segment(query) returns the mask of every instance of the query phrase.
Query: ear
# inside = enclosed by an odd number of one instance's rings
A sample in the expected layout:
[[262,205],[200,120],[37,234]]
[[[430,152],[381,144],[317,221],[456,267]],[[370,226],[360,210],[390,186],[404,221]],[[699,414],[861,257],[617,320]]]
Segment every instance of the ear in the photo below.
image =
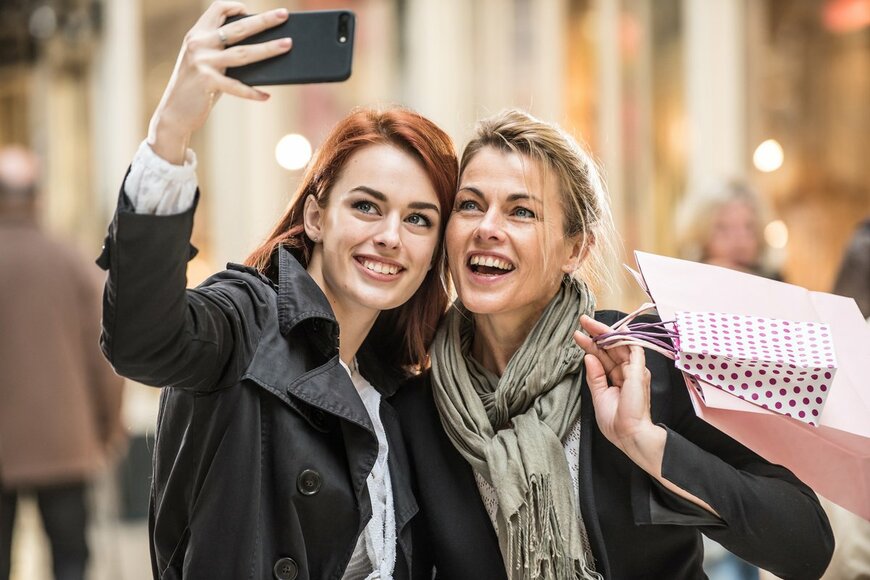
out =
[[303,219],[305,232],[308,238],[317,243],[322,240],[322,225],[324,214],[324,210],[319,205],[313,195],[309,195],[306,199],[304,204]]
[[566,240],[566,244],[570,244],[570,253],[562,267],[563,272],[570,275],[574,273],[581,265],[588,255],[590,250],[594,244],[594,236],[580,233],[572,239]]

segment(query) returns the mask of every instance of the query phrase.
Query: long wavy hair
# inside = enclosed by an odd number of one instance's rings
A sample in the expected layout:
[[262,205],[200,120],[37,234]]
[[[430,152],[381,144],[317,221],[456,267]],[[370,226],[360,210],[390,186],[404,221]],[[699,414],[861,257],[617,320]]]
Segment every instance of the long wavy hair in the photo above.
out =
[[245,264],[254,267],[273,280],[277,280],[277,261],[272,259],[281,247],[288,249],[304,268],[308,267],[314,245],[305,233],[303,220],[305,199],[312,195],[321,208],[327,207],[332,189],[350,156],[363,147],[378,144],[393,145],[418,160],[433,186],[437,195],[441,217],[438,245],[433,256],[433,266],[416,292],[404,305],[381,313],[364,343],[365,348],[376,353],[380,362],[413,371],[425,368],[428,363],[427,352],[438,323],[448,304],[448,288],[443,248],[444,231],[454,202],[458,176],[458,162],[452,139],[433,122],[413,111],[402,108],[379,110],[361,108],[353,111],[333,128],[309,165],[288,207],[264,242],[247,257]]

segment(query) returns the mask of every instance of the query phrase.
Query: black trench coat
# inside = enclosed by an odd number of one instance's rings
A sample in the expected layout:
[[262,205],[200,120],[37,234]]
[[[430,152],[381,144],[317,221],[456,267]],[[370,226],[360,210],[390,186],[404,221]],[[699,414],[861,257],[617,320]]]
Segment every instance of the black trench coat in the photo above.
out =
[[[194,290],[185,290],[186,262],[196,251],[189,245],[194,209],[172,216],[136,215],[123,192],[99,264],[110,271],[104,294],[102,349],[118,373],[148,385],[163,386],[157,432],[149,523],[153,576],[162,579],[340,579],[372,509],[365,481],[377,457],[377,441],[370,418],[346,371],[338,362],[338,326],[325,295],[289,252],[280,251],[278,284],[247,267],[232,265]],[[380,413],[388,436],[398,542],[395,578],[408,578],[411,567],[411,541],[408,523],[417,511],[408,478],[409,470],[395,413],[384,400]],[[361,371],[384,395],[392,394],[399,382],[360,354]]]
[[[598,428],[588,384],[582,384],[579,501],[597,570],[608,580],[644,579],[655,580],[696,580],[704,578],[702,532],[745,559],[786,578],[802,579],[819,578],[829,563],[835,542],[828,520],[814,493],[783,466],[773,465],[696,416],[680,373],[672,361],[647,349],[646,362],[651,374],[651,409],[653,421],[667,428],[667,438],[662,467],[662,476],[710,504],[723,517],[719,518],[665,489],[609,442]],[[411,380],[392,400],[399,413],[409,455],[416,475],[415,492],[422,512],[414,521],[415,564],[423,575],[437,568],[439,580],[502,580],[506,576],[496,534],[482,502],[472,470],[445,434],[433,398],[428,374]],[[594,317],[606,324],[614,324],[623,314],[604,310]]]

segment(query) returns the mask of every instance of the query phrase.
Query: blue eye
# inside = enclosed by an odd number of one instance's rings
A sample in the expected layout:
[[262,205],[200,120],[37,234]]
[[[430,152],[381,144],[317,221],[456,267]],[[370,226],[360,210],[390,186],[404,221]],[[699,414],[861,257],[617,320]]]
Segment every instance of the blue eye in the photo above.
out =
[[353,202],[352,207],[362,213],[371,214],[377,213],[377,208],[372,202],[362,200],[362,201]]
[[456,206],[456,211],[471,211],[480,210],[479,206],[476,201],[470,200],[465,200],[463,201],[459,201]]
[[431,220],[425,216],[421,214],[412,214],[405,220],[413,225],[422,226],[427,228],[432,226]]
[[514,212],[515,216],[526,219],[533,219],[536,217],[535,213],[527,208],[523,207],[518,207]]

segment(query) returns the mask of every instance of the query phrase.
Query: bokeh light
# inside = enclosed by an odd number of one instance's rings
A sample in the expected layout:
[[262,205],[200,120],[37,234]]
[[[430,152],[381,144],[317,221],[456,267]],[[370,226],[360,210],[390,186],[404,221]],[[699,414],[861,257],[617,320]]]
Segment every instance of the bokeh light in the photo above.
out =
[[292,171],[301,169],[307,164],[311,157],[312,153],[312,148],[310,142],[303,136],[299,134],[288,134],[281,138],[275,148],[275,156],[278,163],[284,168]]

